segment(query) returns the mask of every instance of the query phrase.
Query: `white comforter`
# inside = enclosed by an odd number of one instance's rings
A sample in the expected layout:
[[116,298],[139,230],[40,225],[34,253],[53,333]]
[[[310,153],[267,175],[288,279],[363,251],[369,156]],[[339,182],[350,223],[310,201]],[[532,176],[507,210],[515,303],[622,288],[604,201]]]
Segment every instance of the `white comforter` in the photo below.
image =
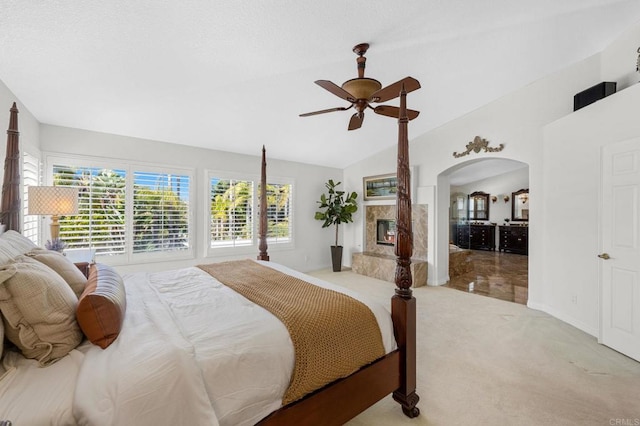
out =
[[[276,317],[218,282],[206,273],[195,267],[160,273],[139,273],[126,276],[127,308],[124,326],[118,339],[104,351],[95,345],[89,349],[79,370],[72,411],[79,424],[96,425],[147,425],[170,424],[209,425],[251,425],[281,406],[281,399],[287,387],[294,364],[293,346],[285,327]],[[395,349],[392,322],[386,309],[344,289],[312,278],[275,264],[264,264],[319,285],[340,291],[367,303],[372,309],[381,327],[384,345],[387,353]]]

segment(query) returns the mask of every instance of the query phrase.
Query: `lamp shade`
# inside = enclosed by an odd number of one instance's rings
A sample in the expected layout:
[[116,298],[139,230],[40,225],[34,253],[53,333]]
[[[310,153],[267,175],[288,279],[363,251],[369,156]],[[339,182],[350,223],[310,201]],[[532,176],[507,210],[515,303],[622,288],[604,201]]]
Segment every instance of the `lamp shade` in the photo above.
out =
[[47,186],[30,186],[28,189],[28,214],[33,215],[63,215],[74,214],[78,212],[78,188]]

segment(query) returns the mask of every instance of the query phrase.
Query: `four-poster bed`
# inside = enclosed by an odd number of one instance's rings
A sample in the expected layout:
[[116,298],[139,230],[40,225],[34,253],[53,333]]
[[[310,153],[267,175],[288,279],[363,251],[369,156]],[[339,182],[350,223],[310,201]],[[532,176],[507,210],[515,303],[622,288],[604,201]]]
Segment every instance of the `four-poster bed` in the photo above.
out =
[[[216,346],[207,339],[226,335],[229,331],[218,323],[224,316],[235,315],[226,306],[228,302],[216,302],[219,295],[235,300],[238,296],[194,267],[165,274],[141,273],[125,277],[127,308],[120,334],[105,351],[85,342],[67,356],[46,369],[61,370],[65,363],[70,364],[77,378],[75,394],[67,410],[78,423],[108,423],[147,424],[155,419],[185,421],[180,415],[188,416],[189,424],[244,424],[235,414],[244,407],[227,406],[228,398],[237,399],[235,383],[241,375],[258,376],[264,369],[243,367],[239,370],[230,370],[212,349]],[[368,304],[380,328],[385,351],[380,358],[361,367],[348,376],[335,380],[279,408],[281,395],[263,403],[271,414],[244,421],[264,425],[307,424],[338,425],[344,423],[389,394],[400,404],[405,415],[415,418],[418,414],[416,386],[416,302],[412,295],[410,267],[412,250],[411,205],[408,148],[406,93],[403,89],[400,95],[397,172],[398,180],[397,204],[396,275],[396,289],[391,301],[391,319],[385,311]],[[263,146],[260,203],[260,237],[258,261],[260,265],[337,292],[347,291],[269,262],[266,233],[266,154]],[[133,383],[128,378],[106,377],[127,369],[134,376],[141,366],[131,369],[128,361],[107,354],[121,353],[135,346],[138,363],[144,348],[159,349],[159,344],[178,349],[169,351],[162,360],[144,361],[149,364],[158,363],[158,371]],[[145,410],[132,404],[140,397],[139,382],[151,382],[159,401],[143,399]],[[207,310],[212,317],[205,328],[189,314],[180,310],[180,303],[189,304],[191,310]],[[147,305],[151,308],[143,315],[158,316],[157,322],[147,325],[133,312]],[[182,290],[194,282],[207,284],[199,288],[197,301],[183,299],[192,289]],[[180,332],[173,334],[166,329],[165,321],[175,316]],[[215,412],[206,397],[213,400],[222,387],[230,387],[218,401]],[[215,364],[191,364],[191,357],[216,359]],[[184,403],[193,413],[181,408],[174,412],[166,405],[169,400],[178,404]],[[197,328],[199,335],[191,340],[184,340],[182,335],[191,333],[187,326]],[[164,390],[158,374],[169,376],[172,386]],[[162,337],[147,337],[148,328],[158,328]],[[268,330],[243,339],[250,341],[261,338]],[[165,304],[179,306],[169,314],[165,313]],[[6,212],[17,207],[3,203],[3,219]],[[15,372],[25,367],[21,361],[12,366]],[[132,291],[130,287],[145,288],[141,294]],[[0,378],[0,397],[6,392]],[[215,369],[220,376],[206,376]],[[256,322],[268,323],[266,316]],[[237,363],[235,356],[226,361]],[[0,402],[0,420],[4,418]],[[266,384],[278,380],[267,378]],[[191,345],[196,339],[201,346]],[[98,276],[97,288],[102,284]],[[185,276],[191,281],[180,281]]]

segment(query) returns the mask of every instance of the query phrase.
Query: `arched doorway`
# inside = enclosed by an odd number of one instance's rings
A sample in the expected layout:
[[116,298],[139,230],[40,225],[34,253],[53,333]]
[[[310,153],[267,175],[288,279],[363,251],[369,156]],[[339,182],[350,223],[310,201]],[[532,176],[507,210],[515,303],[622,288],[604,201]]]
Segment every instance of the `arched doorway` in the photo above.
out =
[[[441,283],[456,289],[520,303],[527,304],[528,287],[528,215],[524,221],[519,215],[517,221],[512,221],[512,208],[522,211],[521,199],[513,200],[513,193],[529,187],[529,168],[527,164],[515,160],[500,158],[483,158],[470,160],[445,170],[438,175],[437,195],[438,203],[438,230],[437,247],[440,272],[448,274]],[[517,238],[520,242],[520,250],[514,250],[508,242]]]

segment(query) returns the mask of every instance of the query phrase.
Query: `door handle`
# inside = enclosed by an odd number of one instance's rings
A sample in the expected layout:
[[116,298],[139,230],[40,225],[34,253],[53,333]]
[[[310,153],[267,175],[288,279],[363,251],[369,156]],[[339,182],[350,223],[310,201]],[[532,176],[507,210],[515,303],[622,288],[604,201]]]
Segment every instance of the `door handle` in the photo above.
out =
[[603,254],[599,254],[598,257],[602,259],[606,260],[610,259],[610,257],[608,253],[601,253]]

